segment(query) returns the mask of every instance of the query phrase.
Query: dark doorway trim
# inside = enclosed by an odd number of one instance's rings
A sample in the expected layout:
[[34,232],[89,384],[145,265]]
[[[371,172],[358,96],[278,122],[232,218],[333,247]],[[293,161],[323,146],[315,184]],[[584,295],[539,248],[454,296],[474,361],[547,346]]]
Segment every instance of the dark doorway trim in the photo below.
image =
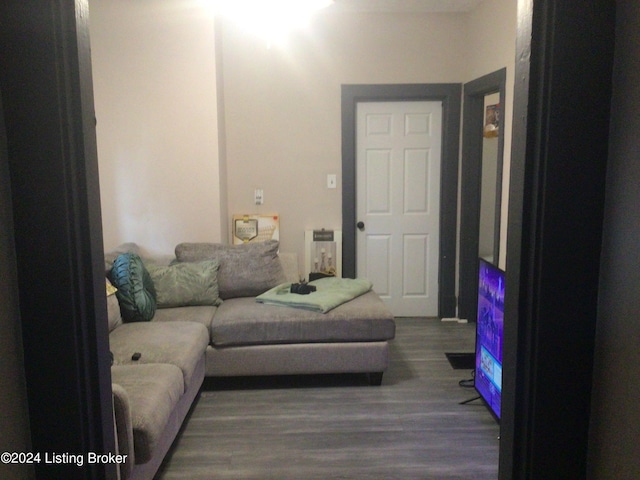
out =
[[356,271],[356,109],[358,102],[383,101],[442,101],[443,113],[443,132],[442,147],[439,276],[439,291],[438,308],[440,317],[454,317],[456,313],[455,283],[458,169],[461,95],[461,84],[399,84],[395,85],[342,85],[342,168],[343,262],[343,276],[348,277],[355,277]]
[[615,2],[598,0],[579,2],[552,0],[521,0],[519,4],[516,58],[513,142],[511,165],[503,362],[503,383],[499,479],[508,480],[554,478],[587,479],[588,437],[598,301],[599,267],[601,249],[615,28]]
[[[78,454],[115,452],[114,432],[100,204],[87,1],[28,2],[16,0],[0,3],[0,85],[3,96],[12,198],[20,310],[32,451],[43,455],[47,452]],[[95,479],[116,478],[116,464],[45,463],[34,464],[36,478]]]
[[[465,84],[463,88],[464,96],[463,119],[463,140],[461,166],[461,202],[458,318],[475,320],[477,304],[478,286],[477,276],[478,264],[483,147],[484,105],[485,94],[499,93],[500,106],[504,110],[505,100],[506,69],[504,68]],[[496,188],[496,206],[494,228],[494,263],[498,266],[501,211],[502,172],[504,145],[504,128],[500,128],[498,139],[498,158]]]

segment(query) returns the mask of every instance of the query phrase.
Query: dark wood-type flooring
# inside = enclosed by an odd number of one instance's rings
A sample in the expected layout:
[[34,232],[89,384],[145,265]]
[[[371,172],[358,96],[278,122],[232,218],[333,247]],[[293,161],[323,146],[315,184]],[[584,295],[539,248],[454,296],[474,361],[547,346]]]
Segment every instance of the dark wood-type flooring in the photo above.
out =
[[366,375],[342,375],[224,379],[206,380],[199,399],[157,477],[162,480],[181,479],[337,480],[341,479],[433,479],[496,480],[498,467],[499,426],[479,400],[466,405],[458,404],[476,395],[473,389],[461,387],[458,381],[471,378],[471,371],[452,369],[444,352],[473,352],[475,324],[446,323],[435,319],[399,318],[397,322],[397,335],[391,346],[390,366],[380,387],[366,385]]

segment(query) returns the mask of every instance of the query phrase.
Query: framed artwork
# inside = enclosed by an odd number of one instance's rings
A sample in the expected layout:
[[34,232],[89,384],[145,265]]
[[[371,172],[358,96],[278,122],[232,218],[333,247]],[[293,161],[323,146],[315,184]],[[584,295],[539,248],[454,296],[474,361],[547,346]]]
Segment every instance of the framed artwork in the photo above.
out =
[[246,243],[261,242],[273,239],[279,240],[279,214],[273,214],[268,215],[258,214],[234,214],[232,218],[232,243],[236,245]]
[[496,104],[492,105],[487,105],[485,114],[484,131],[484,136],[490,138],[497,137],[499,133],[500,121],[500,104]]
[[341,277],[342,273],[341,269],[342,263],[342,231],[321,229],[322,230],[309,230],[305,231],[305,256],[304,273],[310,281],[314,279],[329,276]]

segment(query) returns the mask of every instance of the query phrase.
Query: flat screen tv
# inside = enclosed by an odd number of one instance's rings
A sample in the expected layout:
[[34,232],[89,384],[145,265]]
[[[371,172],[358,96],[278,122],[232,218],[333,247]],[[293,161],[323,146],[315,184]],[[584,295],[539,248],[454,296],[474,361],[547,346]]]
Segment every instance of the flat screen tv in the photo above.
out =
[[499,422],[501,409],[502,367],[502,355],[504,314],[505,272],[481,258],[479,262],[477,319],[476,326],[475,376],[475,388],[494,416]]

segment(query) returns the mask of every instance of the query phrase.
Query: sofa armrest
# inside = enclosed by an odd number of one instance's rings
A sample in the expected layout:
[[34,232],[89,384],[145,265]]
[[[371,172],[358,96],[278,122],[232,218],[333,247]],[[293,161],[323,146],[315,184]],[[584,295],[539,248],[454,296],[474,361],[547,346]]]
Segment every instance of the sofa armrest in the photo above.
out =
[[115,427],[118,454],[127,456],[125,462],[119,465],[121,480],[127,480],[130,476],[133,467],[135,462],[133,436],[133,429],[130,404],[127,392],[121,385],[113,383],[112,386],[114,411]]

